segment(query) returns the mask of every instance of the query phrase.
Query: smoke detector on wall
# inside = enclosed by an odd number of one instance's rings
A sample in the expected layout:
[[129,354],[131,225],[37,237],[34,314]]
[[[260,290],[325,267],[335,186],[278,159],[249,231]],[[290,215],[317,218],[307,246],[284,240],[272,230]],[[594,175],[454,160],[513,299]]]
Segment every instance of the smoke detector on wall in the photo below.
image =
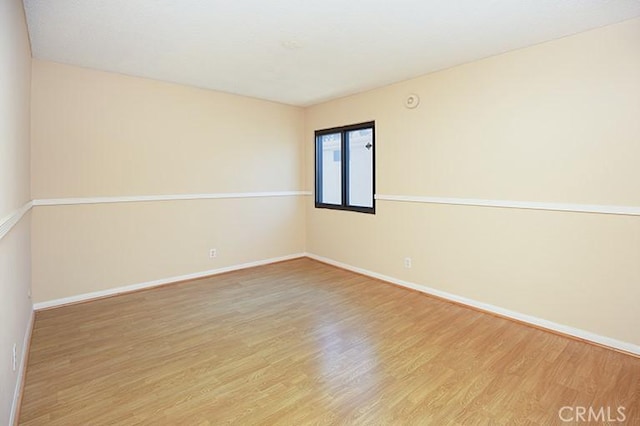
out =
[[406,97],[406,98],[404,102],[405,107],[409,109],[413,109],[417,108],[420,102],[420,97],[416,94],[411,94]]

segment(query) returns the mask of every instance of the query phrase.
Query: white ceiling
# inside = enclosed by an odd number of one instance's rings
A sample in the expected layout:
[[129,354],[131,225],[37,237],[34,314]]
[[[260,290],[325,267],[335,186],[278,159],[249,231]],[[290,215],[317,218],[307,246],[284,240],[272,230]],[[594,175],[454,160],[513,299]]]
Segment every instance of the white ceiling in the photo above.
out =
[[213,89],[295,105],[303,106],[385,85],[455,65],[640,16],[640,0],[236,0],[24,0],[34,57],[48,60]]

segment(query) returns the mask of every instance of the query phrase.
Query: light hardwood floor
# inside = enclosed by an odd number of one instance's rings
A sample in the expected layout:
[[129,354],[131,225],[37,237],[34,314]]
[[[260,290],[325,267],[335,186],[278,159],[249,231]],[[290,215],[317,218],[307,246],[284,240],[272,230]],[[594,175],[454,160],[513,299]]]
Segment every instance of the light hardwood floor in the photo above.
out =
[[[557,412],[564,406],[606,408],[616,417],[618,407],[625,407],[626,425],[640,425],[640,359],[569,339],[469,309],[307,259],[300,259],[36,313],[20,419],[21,425],[176,425],[263,424],[267,425],[346,424],[363,425],[394,424],[439,425],[460,424],[562,424]],[[565,419],[575,413],[569,408],[563,412]]]

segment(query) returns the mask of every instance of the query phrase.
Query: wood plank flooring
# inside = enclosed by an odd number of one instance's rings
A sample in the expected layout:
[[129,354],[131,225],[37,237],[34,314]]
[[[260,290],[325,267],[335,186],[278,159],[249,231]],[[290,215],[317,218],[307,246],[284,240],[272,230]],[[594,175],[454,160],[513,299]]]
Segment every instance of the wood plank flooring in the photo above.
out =
[[[640,425],[640,359],[569,339],[469,309],[307,259],[300,259],[41,312],[36,314],[20,417],[20,425],[254,425],[333,425],[563,424],[557,413],[564,406],[608,409],[614,419],[623,406],[627,425]],[[562,412],[566,420],[577,413],[573,407]]]

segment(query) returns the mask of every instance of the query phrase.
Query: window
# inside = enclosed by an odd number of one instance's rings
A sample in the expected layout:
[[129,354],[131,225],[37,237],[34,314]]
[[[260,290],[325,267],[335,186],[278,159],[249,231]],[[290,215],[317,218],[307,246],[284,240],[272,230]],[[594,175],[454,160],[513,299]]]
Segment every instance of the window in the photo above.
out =
[[315,131],[315,157],[316,161],[315,178],[315,207],[348,210],[367,213],[375,213],[374,188],[374,164],[375,126],[373,121],[359,124],[337,128]]

